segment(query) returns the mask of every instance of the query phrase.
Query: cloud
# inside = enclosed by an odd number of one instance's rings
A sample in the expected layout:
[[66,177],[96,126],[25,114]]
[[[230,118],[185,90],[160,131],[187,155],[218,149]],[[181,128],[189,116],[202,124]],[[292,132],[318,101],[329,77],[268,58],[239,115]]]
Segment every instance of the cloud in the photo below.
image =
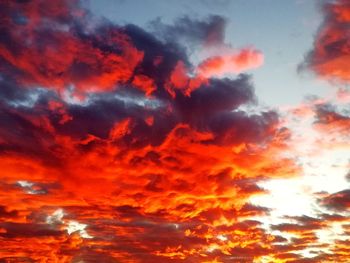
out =
[[[129,38],[122,32],[121,28],[106,25],[92,29],[93,33],[82,32],[77,19],[83,21],[87,13],[76,5],[67,1],[56,1],[49,5],[43,1],[30,2],[16,2],[9,4],[3,3],[2,14],[4,18],[2,29],[3,37],[0,46],[0,53],[3,67],[7,71],[16,71],[16,79],[25,86],[40,86],[61,91],[68,87],[73,85],[78,93],[88,91],[110,90],[118,83],[125,83],[132,75],[134,69],[143,58],[143,54],[136,49],[130,42]],[[18,23],[17,16],[23,17],[24,23]],[[21,40],[25,35],[26,41]],[[13,13],[18,15],[13,17]]]
[[350,56],[349,45],[349,38],[347,37],[349,33],[349,22],[350,24],[349,14],[350,6],[347,0],[339,0],[335,1],[322,1],[322,9],[324,16],[324,20],[317,33],[314,41],[313,48],[306,56],[304,65],[314,71],[320,77],[328,79],[333,79],[348,82],[350,79],[350,74],[348,64]]
[[350,116],[349,116],[345,113],[339,112],[339,108],[338,110],[334,105],[328,104],[321,104],[317,106],[315,110],[316,116],[315,126],[325,131],[326,132],[335,134],[339,136],[340,135],[346,136],[347,135],[347,131],[350,127]]
[[225,18],[218,15],[213,15],[202,20],[194,19],[187,16],[182,17],[175,20],[174,24],[168,25],[164,24],[159,18],[151,22],[150,25],[153,30],[155,34],[159,34],[161,38],[168,42],[178,41],[182,41],[186,44],[190,43],[195,44],[199,44],[211,46],[216,45],[224,43],[225,35],[225,28],[227,24],[227,20]]
[[[166,34],[179,34],[184,38],[211,46],[223,44],[225,19],[215,16],[203,21],[181,18],[174,26],[162,27],[162,34],[156,35],[134,25],[119,26],[96,18],[76,1],[19,1],[0,3],[2,18],[0,48],[1,74],[0,83],[4,88],[0,90],[0,164],[1,168],[0,201],[0,216],[3,220],[0,226],[0,246],[6,251],[1,259],[36,261],[55,260],[59,262],[89,260],[109,262],[132,260],[136,261],[174,262],[186,260],[197,262],[218,260],[231,261],[237,256],[251,260],[275,253],[273,242],[281,239],[265,231],[254,217],[267,215],[271,210],[250,204],[249,199],[265,192],[257,183],[270,178],[289,176],[298,170],[292,160],[280,156],[278,149],[283,148],[282,124],[277,112],[270,110],[253,113],[244,110],[243,106],[257,104],[251,76],[239,73],[262,64],[262,54],[254,48],[244,48],[226,56],[210,57],[199,65],[193,65],[183,44],[166,42]],[[225,62],[216,69],[210,68],[209,61],[220,58]],[[223,77],[222,73],[236,73]]]
[[263,64],[263,54],[259,51],[252,49],[248,48],[241,50],[237,53],[224,55],[222,56],[218,56],[210,57],[199,64],[197,70],[199,75],[206,77],[220,76],[229,73],[240,73],[240,72],[259,67]]
[[350,190],[346,189],[342,191],[336,193],[330,194],[321,199],[321,204],[328,208],[332,210],[339,211],[345,211],[349,209],[350,205]]

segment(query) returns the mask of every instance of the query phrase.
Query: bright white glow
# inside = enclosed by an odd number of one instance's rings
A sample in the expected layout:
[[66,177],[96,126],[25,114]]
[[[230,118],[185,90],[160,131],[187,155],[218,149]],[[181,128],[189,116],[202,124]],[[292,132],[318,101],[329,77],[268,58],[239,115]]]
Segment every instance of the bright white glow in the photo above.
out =
[[268,190],[271,194],[252,197],[251,201],[255,204],[272,208],[272,214],[277,217],[288,215],[289,216],[306,215],[315,216],[321,208],[316,204],[314,193],[325,191],[329,193],[334,193],[343,190],[347,188],[347,183],[345,176],[348,171],[348,156],[344,149],[337,149],[328,151],[313,157],[300,157],[305,175],[289,179],[278,179],[262,182],[259,186]]
[[[285,116],[289,118],[288,125],[292,131],[293,137],[290,142],[291,148],[287,149],[285,154],[293,158],[300,166],[302,170],[301,174],[294,178],[284,179],[273,179],[260,183],[259,186],[267,190],[269,194],[254,196],[249,200],[254,204],[272,209],[269,215],[265,217],[259,217],[255,219],[262,222],[264,227],[268,232],[282,236],[289,240],[294,235],[284,232],[271,231],[270,226],[285,223],[295,223],[285,217],[292,216],[304,216],[317,217],[323,213],[331,213],[324,207],[320,206],[317,200],[318,198],[317,193],[324,192],[331,194],[348,188],[348,183],[345,177],[349,169],[349,153],[350,145],[346,139],[337,137],[335,142],[331,136],[327,137],[322,133],[317,131],[313,125],[314,120],[313,117],[300,119],[293,116]],[[343,231],[340,223],[336,223],[315,231],[318,238],[317,243],[323,243],[334,244],[335,240],[341,240]],[[299,251],[304,257],[314,257],[312,244],[310,244],[310,250],[306,249]],[[325,249],[317,247],[316,251],[323,251],[328,252]]]
[[24,188],[31,187],[34,185],[34,184],[28,181],[22,180],[18,181],[17,182],[20,186]]
[[344,230],[342,226],[342,223],[338,222],[334,222],[336,223],[332,223],[330,227],[325,229],[318,230],[316,233],[317,235],[320,240],[324,240],[326,243],[333,244],[335,243],[335,240],[344,240],[344,241],[348,239],[348,236],[346,235],[342,235],[344,234]]
[[63,220],[62,220],[65,214],[63,210],[64,209],[57,209],[54,213],[46,218],[46,223],[51,224],[59,223],[63,223]]
[[207,252],[211,253],[220,247],[217,246],[219,245],[213,244],[212,244],[207,248]]
[[29,194],[44,194],[47,192],[43,189],[40,189],[40,187],[35,188],[36,184],[28,181],[22,180],[19,181],[17,181],[17,183],[20,187],[24,188],[25,192]]
[[281,179],[271,180],[260,184],[259,186],[264,188],[268,190],[271,194],[260,196],[255,196],[251,198],[252,203],[262,206],[268,207],[273,209],[271,213],[274,217],[291,216],[296,216],[304,214],[308,214],[313,213],[313,209],[312,204],[314,201],[313,197],[306,193],[303,183],[304,183],[302,178],[295,178],[291,179]]
[[221,241],[226,241],[229,239],[227,237],[221,234],[219,234],[218,236],[217,234],[217,239],[219,239]]
[[[296,251],[294,253],[302,255],[305,258],[312,258],[318,255],[314,253],[315,251],[315,250],[312,246],[312,244],[309,244],[310,248],[306,248],[302,250]],[[325,248],[317,248],[317,252],[327,252],[323,249]]]
[[270,263],[276,260],[274,259],[276,258],[274,258],[270,256],[263,256],[258,259],[254,259],[253,263]]
[[66,229],[69,235],[75,232],[79,232],[79,235],[83,238],[93,238],[92,236],[87,233],[85,229],[87,226],[86,224],[82,224],[76,221],[69,221],[67,226]]
[[66,223],[66,221],[62,218],[66,215],[63,210],[63,209],[60,208],[55,211],[52,215],[48,216],[47,215],[46,222],[48,224],[63,224],[65,225],[64,229],[66,230],[69,235],[75,232],[78,232],[81,237],[84,238],[94,238],[86,232],[85,228],[88,226],[86,224],[82,224],[76,221],[71,220]]

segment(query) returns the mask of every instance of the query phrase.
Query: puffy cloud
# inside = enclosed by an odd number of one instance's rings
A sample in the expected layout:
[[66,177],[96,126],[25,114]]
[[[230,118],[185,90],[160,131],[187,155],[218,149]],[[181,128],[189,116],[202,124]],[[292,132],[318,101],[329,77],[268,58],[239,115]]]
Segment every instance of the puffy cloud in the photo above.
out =
[[321,204],[332,210],[345,211],[349,209],[350,205],[350,190],[347,189],[342,191],[328,195],[321,199]]
[[349,14],[350,6],[349,1],[345,0],[338,0],[334,1],[322,1],[322,9],[324,16],[324,20],[317,33],[312,50],[306,55],[305,65],[314,71],[315,73],[323,78],[332,79],[348,82],[350,79],[350,74],[348,65],[350,56],[349,41],[348,34],[349,36],[350,24]]
[[[244,75],[233,75],[223,79],[221,73],[240,72],[259,65],[263,55],[254,49],[243,49],[228,57],[220,57],[226,62],[217,69],[209,68],[209,58],[197,67],[191,64],[186,49],[180,43],[171,43],[134,25],[118,26],[105,21],[91,23],[95,18],[75,1],[23,1],[0,3],[2,18],[1,24],[0,57],[1,64],[0,93],[0,165],[2,169],[0,189],[0,214],[0,246],[5,252],[1,257],[5,260],[75,262],[87,260],[109,262],[133,260],[137,262],[226,261],[242,258],[252,261],[276,253],[274,242],[282,239],[265,231],[254,217],[269,214],[269,209],[249,204],[250,197],[264,193],[257,183],[266,179],[293,175],[298,169],[293,161],[279,154],[285,139],[281,134],[284,130],[276,112],[268,111],[253,114],[243,110],[242,106],[256,103],[251,77]],[[219,44],[223,41],[225,19],[213,17],[206,21],[183,19],[174,25],[175,33],[209,45]],[[164,34],[170,29],[163,27]]]
[[[124,83],[130,79],[133,73],[134,69],[143,58],[143,53],[137,50],[131,43],[129,38],[123,33],[121,28],[104,25],[100,27],[84,31],[79,25],[78,18],[82,23],[87,15],[85,10],[81,9],[74,2],[62,1],[55,1],[51,5],[44,1],[30,2],[24,2],[2,3],[1,13],[3,20],[1,29],[3,36],[0,45],[0,54],[3,68],[7,71],[15,71],[16,79],[25,86],[40,86],[61,91],[68,87],[73,86],[78,94],[87,91],[112,90],[116,84]],[[18,23],[19,16],[23,23]]]
[[349,130],[350,126],[350,116],[349,116],[345,113],[339,112],[339,108],[338,110],[334,105],[328,104],[320,104],[315,108],[316,118],[315,125],[326,132],[331,133],[338,136],[340,135],[345,136],[347,136],[347,131]]

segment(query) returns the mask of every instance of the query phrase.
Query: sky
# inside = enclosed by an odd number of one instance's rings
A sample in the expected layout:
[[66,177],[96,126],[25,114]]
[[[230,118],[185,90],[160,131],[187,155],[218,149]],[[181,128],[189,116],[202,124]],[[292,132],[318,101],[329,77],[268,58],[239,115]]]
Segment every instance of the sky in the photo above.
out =
[[289,263],[348,262],[350,257],[350,87],[350,0],[295,1],[261,0],[176,0],[102,0],[0,1],[0,262],[71,262],[75,263],[114,262],[188,262]]

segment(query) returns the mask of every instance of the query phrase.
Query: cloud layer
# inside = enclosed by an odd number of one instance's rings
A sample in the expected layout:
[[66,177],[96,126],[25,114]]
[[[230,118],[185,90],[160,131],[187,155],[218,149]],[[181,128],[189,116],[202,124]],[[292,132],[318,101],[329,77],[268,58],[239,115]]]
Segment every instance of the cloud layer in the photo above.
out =
[[[349,194],[347,190],[334,193],[317,193],[317,203],[327,211],[315,218],[301,215],[285,218],[289,223],[275,223],[267,228],[260,219],[270,215],[271,209],[251,203],[251,198],[268,194],[259,184],[272,179],[293,178],[300,175],[300,165],[285,152],[290,152],[291,132],[278,112],[273,110],[252,112],[248,108],[257,106],[252,77],[244,72],[263,66],[263,53],[254,47],[235,49],[225,43],[225,19],[215,15],[202,21],[183,17],[170,26],[155,20],[152,33],[132,24],[121,26],[94,16],[76,1],[5,1],[0,4],[0,163],[1,171],[0,194],[0,260],[7,262],[270,262],[317,262],[334,259],[345,263],[347,243],[339,238],[330,253],[321,249],[329,245],[318,241],[317,231],[329,229],[334,222],[347,222],[340,211],[349,209]],[[321,132],[333,131],[334,138],[340,134],[345,135],[350,122],[348,116],[329,104],[316,104],[307,109],[314,114],[313,128]],[[316,48],[309,55],[310,67],[320,74],[330,55]],[[191,62],[189,48],[212,50],[216,47],[220,51],[195,63]],[[336,6],[326,5],[327,19],[337,26]],[[316,256],[308,261],[301,252],[312,246]],[[347,16],[338,14],[345,22]]]

